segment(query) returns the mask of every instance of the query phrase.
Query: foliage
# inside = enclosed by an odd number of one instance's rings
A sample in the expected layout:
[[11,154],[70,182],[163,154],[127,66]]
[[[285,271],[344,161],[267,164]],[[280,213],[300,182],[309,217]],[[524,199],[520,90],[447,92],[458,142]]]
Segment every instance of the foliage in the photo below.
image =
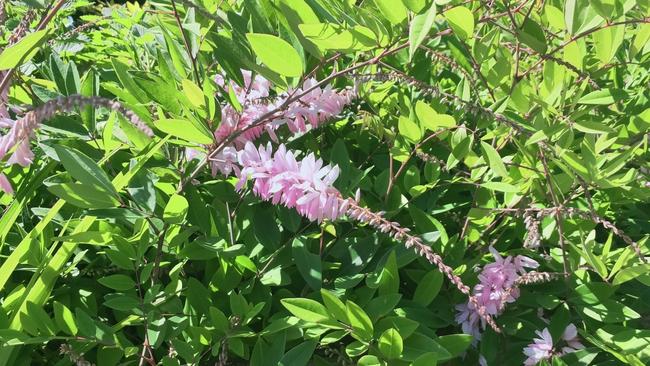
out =
[[[0,227],[0,365],[204,365],[414,365],[457,364],[520,365],[526,358],[523,351],[580,339],[585,349],[553,352],[541,364],[568,365],[650,364],[650,307],[648,134],[650,126],[650,5],[647,0],[530,1],[366,0],[179,0],[109,5],[82,0],[0,1],[0,100],[2,213]],[[302,217],[296,210],[268,200],[256,189],[270,176],[247,176],[256,192],[238,186],[237,155],[236,126],[220,141],[228,115],[245,113],[251,105],[265,109],[256,122],[280,121],[292,107],[309,116],[319,98],[304,103],[311,77],[318,81],[313,87],[341,105],[318,104],[323,120],[303,124],[287,120],[256,135],[256,146],[283,145],[302,159],[319,158],[339,176],[327,196],[342,205],[340,212]],[[487,281],[476,273],[493,269],[497,265],[528,257],[540,264],[533,272],[513,271],[492,328],[485,325],[469,336],[457,321],[456,306],[476,302],[476,283]],[[253,100],[241,70],[248,70],[273,86]],[[319,167],[300,179],[319,181]],[[294,194],[297,186],[283,187],[283,193]],[[258,171],[255,160],[244,171]]]

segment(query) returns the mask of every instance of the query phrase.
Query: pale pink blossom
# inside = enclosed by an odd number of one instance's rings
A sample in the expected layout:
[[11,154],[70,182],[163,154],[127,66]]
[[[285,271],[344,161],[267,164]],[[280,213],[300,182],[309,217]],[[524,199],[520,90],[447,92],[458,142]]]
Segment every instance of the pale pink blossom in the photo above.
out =
[[578,332],[576,326],[570,323],[565,329],[561,337],[567,344],[567,346],[562,348],[563,353],[569,353],[574,352],[579,349],[583,349],[584,345],[580,342],[577,336]]
[[238,155],[238,161],[241,166],[240,179],[237,185],[237,189],[241,189],[249,178],[253,181],[253,192],[262,199],[291,208],[295,208],[299,214],[306,217],[310,220],[319,222],[325,219],[336,219],[344,214],[347,208],[337,189],[332,186],[339,173],[338,166],[323,166],[323,160],[315,158],[313,153],[298,161],[294,153],[286,149],[285,145],[280,145],[274,154],[270,144],[257,148],[249,141]]
[[523,349],[523,353],[528,357],[524,362],[524,366],[534,366],[542,360],[546,360],[550,359],[553,355],[553,341],[550,333],[547,327],[542,330],[544,331],[535,331],[539,338],[534,338],[532,343]]
[[7,177],[4,174],[0,173],[0,190],[1,190],[10,195],[13,195],[14,192],[11,184]]
[[528,357],[524,362],[524,366],[532,366],[536,365],[543,360],[549,360],[554,356],[560,357],[566,354],[571,353],[584,348],[581,342],[579,342],[577,335],[577,329],[574,324],[569,324],[565,329],[561,337],[561,343],[565,343],[565,345],[556,345],[553,340],[548,328],[545,328],[541,331],[535,331],[539,338],[534,338],[532,343],[523,349],[523,353]]
[[[538,267],[538,263],[530,258],[523,256],[510,256],[503,258],[493,247],[488,248],[495,259],[495,262],[486,265],[478,276],[479,282],[473,289],[473,293],[479,305],[484,306],[486,313],[492,316],[497,316],[505,309],[505,304],[514,302],[519,296],[519,291],[515,284],[516,280],[522,275],[526,273],[525,268],[534,268]],[[455,319],[457,323],[461,324],[464,333],[473,335],[476,339],[480,339],[481,327],[485,329],[485,324],[481,321],[475,304],[470,302],[455,306],[458,311]]]
[[32,163],[34,156],[30,146],[30,140],[36,129],[41,125],[33,115],[28,115],[16,121],[5,120],[3,126],[10,124],[10,128],[6,135],[0,137],[0,160],[4,159],[7,154],[13,150],[11,157],[7,161],[8,164],[18,164],[22,166],[27,166]]
[[[341,113],[346,105],[350,103],[356,96],[354,92],[347,90],[340,92],[335,91],[330,84],[324,88],[315,87],[319,82],[315,79],[311,78],[306,80],[302,87],[295,90],[290,91],[285,97],[289,95],[302,95],[298,100],[291,103],[283,117],[275,119],[272,123],[276,126],[286,124],[293,133],[307,131],[309,125],[313,128],[317,128],[324,122]],[[313,89],[309,91],[305,94],[306,90]]]
[[218,172],[226,176],[230,175],[232,171],[236,175],[240,175],[240,169],[238,165],[238,150],[232,147],[226,147],[210,159],[210,165],[213,177]]

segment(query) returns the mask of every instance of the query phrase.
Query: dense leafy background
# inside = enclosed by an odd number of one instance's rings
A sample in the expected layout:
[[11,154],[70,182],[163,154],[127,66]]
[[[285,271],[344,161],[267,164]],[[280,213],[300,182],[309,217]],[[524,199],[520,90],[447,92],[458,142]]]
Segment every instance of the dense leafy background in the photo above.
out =
[[[108,110],[87,108],[49,120],[38,133],[35,163],[27,169],[5,168],[16,189],[16,196],[0,195],[3,214],[0,223],[0,365],[69,365],[82,359],[95,364],[387,365],[476,364],[480,352],[490,365],[520,365],[525,357],[521,351],[544,326],[557,338],[567,324],[576,323],[587,349],[554,361],[554,365],[642,365],[650,363],[650,267],[639,258],[648,255],[649,197],[648,129],[650,125],[650,29],[648,0],[535,1],[315,0],[188,1],[114,5],[68,0],[47,25],[47,32],[33,33],[39,20],[60,1],[5,1],[6,19],[0,26],[5,41],[28,11],[37,12],[28,37],[0,54],[0,70],[18,67],[8,101],[16,113],[59,96],[82,94],[117,98],[157,130],[151,139]],[[468,301],[431,264],[384,235],[349,220],[312,224],[291,211],[234,191],[235,178],[213,177],[205,169],[177,195],[177,188],[198,163],[184,160],[184,146],[205,142],[205,131],[219,125],[219,106],[229,99],[217,97],[213,76],[220,72],[241,83],[240,69],[252,70],[272,80],[278,93],[315,69],[317,80],[361,64],[331,81],[338,89],[358,83],[361,96],[336,121],[298,137],[280,135],[290,148],[314,153],[343,170],[336,184],[345,197],[360,189],[362,203],[420,234],[469,285],[477,283],[476,271],[493,260],[488,245],[506,254],[524,254],[540,261],[542,271],[568,274],[547,283],[523,286],[521,297],[497,319],[503,335],[487,330],[475,348],[454,319],[454,305]],[[539,219],[540,248],[524,247],[534,234],[530,219]]]

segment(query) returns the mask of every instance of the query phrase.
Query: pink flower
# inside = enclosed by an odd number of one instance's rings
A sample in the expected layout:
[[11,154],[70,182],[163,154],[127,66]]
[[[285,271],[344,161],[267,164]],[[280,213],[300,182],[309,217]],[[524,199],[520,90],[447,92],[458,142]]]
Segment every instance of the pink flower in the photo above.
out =
[[[244,87],[238,85],[232,81],[228,83],[222,75],[217,75],[215,79],[216,83],[226,90],[231,89],[242,108],[239,112],[230,104],[224,105],[221,110],[221,122],[214,134],[216,143],[222,142],[229,138],[233,137],[232,146],[238,149],[243,148],[248,141],[254,141],[265,133],[269,134],[273,141],[278,141],[275,132],[280,126],[287,124],[291,132],[305,132],[309,126],[316,128],[325,121],[340,113],[347,104],[356,96],[355,92],[348,90],[337,92],[329,85],[324,89],[315,86],[319,83],[314,79],[310,79],[305,82],[302,87],[280,95],[273,99],[269,98],[271,83],[262,76],[256,75],[253,79],[250,71],[242,70],[244,81]],[[292,102],[285,106],[287,99],[297,95],[302,95],[299,99]],[[279,111],[274,117],[268,114],[284,106],[285,111]],[[269,115],[268,120],[262,122],[262,117]],[[303,95],[308,89],[315,88]]]
[[532,343],[523,349],[523,353],[528,357],[524,362],[524,366],[533,366],[544,360],[548,360],[555,356],[559,356],[560,357],[568,353],[576,352],[579,349],[585,348],[584,347],[577,338],[577,329],[574,324],[569,324],[565,329],[560,339],[567,344],[558,351],[554,348],[554,342],[548,328],[544,328],[541,332],[536,330],[536,334],[541,338],[534,338]]
[[[307,93],[298,100],[290,104],[284,116],[275,120],[273,125],[287,124],[291,132],[306,132],[308,123],[312,128],[316,128],[325,121],[341,113],[344,107],[352,101],[356,94],[347,90],[340,92],[336,92],[330,84],[324,89],[317,87]],[[311,78],[306,81],[301,88],[291,91],[288,95],[301,95],[319,83],[316,79]]]
[[[356,96],[356,92],[347,89],[341,92],[334,91],[330,85],[325,88],[315,87],[318,83],[315,79],[309,79],[304,83],[302,88],[291,90],[274,98],[269,97],[271,82],[258,74],[253,78],[251,71],[241,70],[244,81],[244,86],[240,86],[231,81],[227,81],[223,75],[215,76],[215,82],[227,92],[232,92],[241,106],[240,111],[228,103],[221,108],[221,121],[214,134],[216,144],[229,140],[228,145],[216,156],[210,158],[211,171],[213,176],[219,173],[227,175],[236,170],[237,152],[245,147],[248,142],[255,141],[266,132],[274,142],[278,142],[275,131],[285,123],[292,132],[305,132],[309,126],[316,128],[325,121],[340,113],[347,104]],[[286,106],[287,99],[297,95],[301,95],[313,87],[315,88]],[[189,160],[199,157],[192,149],[188,149],[187,156]],[[277,110],[276,115],[270,114]],[[268,119],[262,120],[265,115]],[[309,197],[315,197],[312,193]]]
[[30,140],[36,130],[40,125],[37,120],[33,115],[28,114],[24,117],[16,121],[4,119],[2,126],[11,125],[10,129],[6,135],[0,137],[0,159],[3,159],[11,150],[15,148],[11,156],[6,163],[11,164],[18,164],[22,166],[28,166],[33,162],[34,156],[30,146]]
[[562,348],[562,351],[564,354],[574,352],[579,349],[583,349],[584,345],[580,342],[577,336],[577,329],[575,325],[569,324],[565,329],[561,337],[567,344],[568,346]]
[[[503,258],[494,248],[490,247],[489,249],[496,261],[486,265],[478,277],[480,282],[473,288],[473,293],[479,304],[485,307],[486,313],[492,316],[497,316],[504,310],[505,304],[514,302],[519,295],[518,289],[514,286],[517,279],[522,275],[526,273],[525,268],[535,268],[539,265],[536,261],[524,256],[518,256],[514,257],[510,256]],[[455,308],[460,312],[456,317],[457,323],[461,324],[463,331],[467,334],[475,335],[476,339],[480,339],[480,326],[485,327],[485,324],[479,322],[480,318],[477,312],[476,306],[469,301],[468,303],[459,305]]]
[[240,169],[238,165],[238,152],[235,148],[231,147],[226,147],[216,155],[210,159],[210,165],[213,177],[218,172],[226,176],[230,175],[230,173],[234,171],[236,175],[240,175]]
[[323,166],[323,161],[310,154],[299,162],[292,151],[288,151],[284,145],[280,145],[274,154],[270,142],[267,147],[261,146],[257,148],[249,141],[245,147],[238,155],[238,161],[242,168],[236,189],[241,189],[249,177],[254,181],[253,192],[262,199],[291,208],[295,208],[299,213],[310,220],[320,222],[325,218],[333,220],[343,215],[347,209],[346,201],[340,199],[340,193],[332,185],[338,176],[339,170],[337,166]]
[[223,75],[215,75],[215,83],[228,92],[228,87],[231,87],[239,102],[242,104],[259,99],[268,97],[271,85],[269,81],[260,75],[256,75],[254,79],[251,79],[252,75],[251,71],[242,69],[241,71],[244,81],[244,88],[231,81],[230,83],[226,84],[226,81]]
[[10,195],[13,195],[14,192],[11,184],[7,177],[4,174],[0,173],[0,190],[1,190]]
[[536,330],[536,334],[541,338],[534,338],[533,343],[529,345],[523,349],[523,353],[528,357],[524,362],[524,366],[534,366],[542,360],[549,359],[553,356],[553,341],[550,333],[548,329],[544,328],[542,332]]

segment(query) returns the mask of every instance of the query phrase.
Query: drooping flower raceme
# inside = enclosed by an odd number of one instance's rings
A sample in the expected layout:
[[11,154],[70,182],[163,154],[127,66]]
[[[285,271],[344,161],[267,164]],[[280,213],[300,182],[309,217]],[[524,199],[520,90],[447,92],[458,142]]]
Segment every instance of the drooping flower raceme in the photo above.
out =
[[[270,143],[257,149],[252,142],[248,142],[243,150],[238,153],[238,162],[240,166],[239,181],[236,186],[238,190],[242,189],[248,179],[253,180],[253,192],[262,199],[294,209],[311,221],[334,220],[346,214],[351,219],[366,223],[397,240],[404,242],[407,248],[412,248],[420,255],[439,268],[462,293],[470,295],[470,288],[463,284],[460,278],[454,274],[452,268],[444,264],[441,257],[437,254],[417,236],[412,235],[408,229],[383,217],[382,213],[376,213],[358,205],[359,198],[343,198],[339,191],[332,186],[339,174],[338,166],[323,166],[323,161],[310,154],[298,161],[295,154],[281,144],[274,154]],[[500,330],[492,318],[474,296],[470,296],[470,302],[476,310],[476,316],[495,330]]]
[[[514,302],[519,295],[519,291],[515,285],[518,278],[526,273],[525,268],[534,268],[538,267],[538,263],[530,258],[520,255],[515,257],[510,256],[503,258],[494,248],[490,247],[490,251],[495,258],[495,262],[486,265],[478,277],[480,282],[473,289],[473,293],[479,304],[485,307],[485,311],[492,316],[498,316],[503,310],[506,303]],[[476,339],[480,339],[480,325],[485,329],[485,324],[479,324],[481,319],[477,311],[475,303],[467,302],[469,303],[456,305],[456,308],[459,312],[456,317],[456,321],[462,326],[463,331],[467,334],[475,335]]]
[[[51,100],[29,112],[15,121],[8,118],[0,118],[0,128],[9,128],[8,132],[0,137],[0,162],[11,152],[11,156],[7,159],[6,164],[11,165],[17,164],[26,167],[33,163],[34,155],[31,149],[31,138],[35,135],[35,131],[40,127],[42,122],[53,117],[56,113],[68,112],[82,106],[89,105],[96,107],[104,107],[122,114],[136,127],[149,136],[153,136],[153,131],[133,112],[125,108],[118,102],[101,97],[87,97],[79,95],[72,95]],[[7,178],[0,173],[0,189],[10,194],[14,193]]]
[[[35,157],[30,146],[30,140],[34,133],[40,124],[34,115],[29,114],[26,116],[16,121],[6,118],[0,120],[0,128],[9,128],[8,133],[0,137],[0,162],[4,159],[7,154],[13,150],[13,152],[7,161],[8,165],[18,164],[24,167],[30,165]],[[8,194],[13,194],[13,189],[9,181],[5,175],[0,172],[0,189]]]
[[255,147],[252,142],[248,142],[243,150],[238,153],[238,160],[241,167],[240,179],[237,185],[237,189],[241,189],[249,178],[253,180],[253,192],[262,199],[291,208],[295,208],[300,214],[313,221],[321,221],[325,219],[337,219],[345,213],[348,205],[346,200],[342,200],[339,191],[332,186],[339,173],[338,166],[323,166],[323,160],[316,159],[313,153],[298,161],[293,151],[288,151],[284,145],[280,145],[274,154],[270,143],[266,146]]
[[577,337],[577,329],[574,324],[569,324],[565,329],[561,337],[561,341],[566,344],[558,349],[555,345],[548,328],[545,328],[541,331],[535,331],[539,338],[534,338],[532,343],[523,349],[523,353],[528,357],[524,362],[524,366],[532,366],[536,365],[543,360],[549,360],[554,356],[562,356],[568,353],[574,352],[584,347]]

